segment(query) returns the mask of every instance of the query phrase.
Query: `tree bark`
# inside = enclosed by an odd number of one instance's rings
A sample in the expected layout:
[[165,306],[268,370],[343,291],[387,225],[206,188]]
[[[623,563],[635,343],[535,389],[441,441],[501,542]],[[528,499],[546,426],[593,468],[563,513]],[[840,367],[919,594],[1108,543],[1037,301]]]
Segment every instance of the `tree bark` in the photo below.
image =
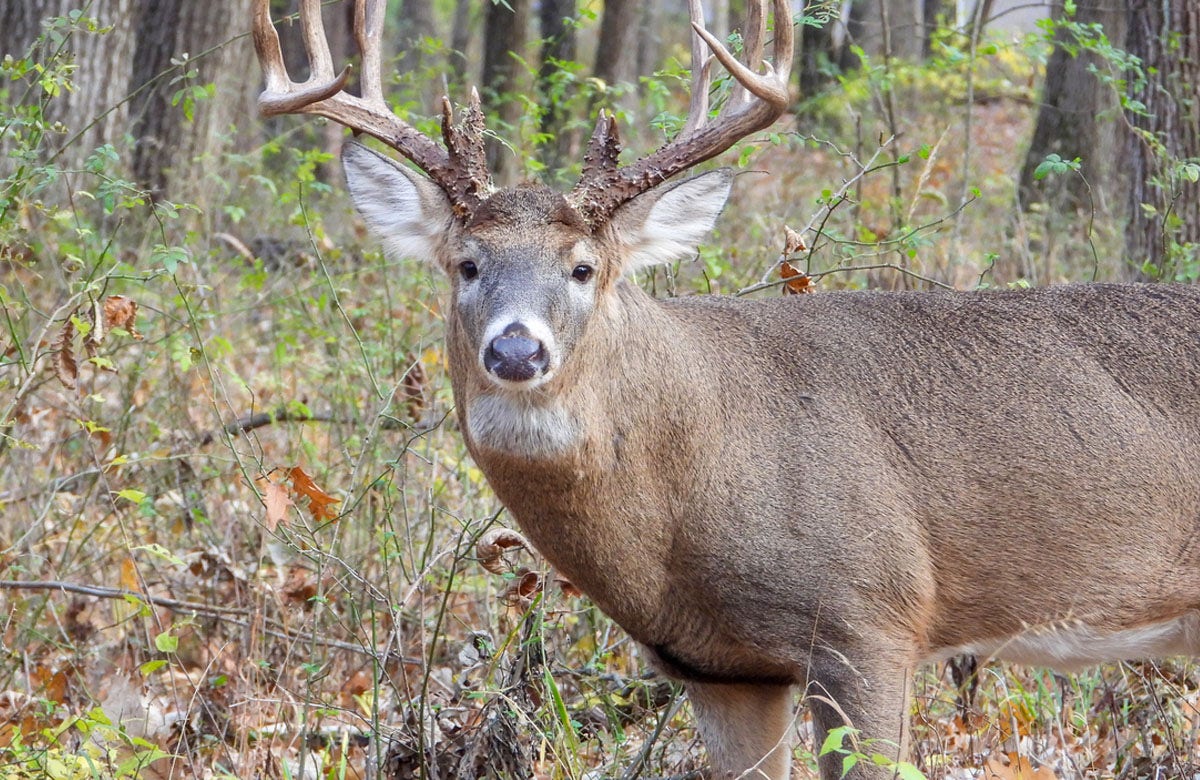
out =
[[[493,129],[503,137],[516,138],[513,131],[522,115],[521,102],[514,97],[525,87],[522,66],[512,54],[523,55],[527,40],[530,0],[509,0],[508,4],[496,3],[488,4],[485,25],[483,72],[482,79],[484,100],[499,121]],[[497,183],[502,186],[512,183],[518,177],[520,170],[519,160],[502,145],[489,139],[487,146],[488,162]]]
[[[1044,201],[1054,213],[1070,213],[1095,206],[1103,208],[1104,204],[1092,203],[1095,197],[1104,193],[1121,191],[1120,166],[1111,165],[1117,157],[1119,127],[1115,121],[1119,101],[1111,86],[1102,82],[1094,72],[1106,70],[1107,65],[1094,52],[1082,51],[1075,57],[1070,51],[1075,39],[1069,32],[1060,29],[1047,67],[1040,108],[1019,181],[1019,192],[1023,206]],[[1079,0],[1074,21],[1083,24],[1101,24],[1111,45],[1120,49],[1124,44],[1124,9],[1118,4],[1094,0]],[[1051,154],[1057,154],[1065,160],[1080,159],[1082,177],[1077,175],[1053,176],[1037,181],[1034,176],[1035,169]],[[1060,2],[1054,9],[1055,18],[1062,18],[1062,6]]]
[[567,129],[567,123],[570,118],[556,90],[554,77],[559,68],[558,62],[574,60],[577,54],[576,17],[576,0],[542,0],[539,10],[539,29],[542,40],[541,63],[539,70],[539,88],[545,112],[541,119],[541,131],[553,137],[543,148],[542,161],[551,177],[570,161],[572,153],[578,144],[578,132]]
[[[100,27],[112,27],[108,33],[73,32],[62,47],[76,67],[71,77],[73,89],[63,91],[47,101],[45,118],[51,122],[61,122],[68,132],[61,137],[50,140],[46,147],[49,153],[61,150],[58,160],[67,167],[77,167],[99,146],[106,143],[119,145],[128,124],[128,107],[122,102],[127,94],[137,20],[135,0],[110,0],[92,5],[88,14],[97,19]],[[1,0],[0,5],[0,52],[21,58],[42,31],[44,20],[64,16],[81,5],[73,0]]]
[[[206,188],[205,173],[212,169],[212,159],[236,147],[239,135],[248,128],[236,128],[235,121],[256,116],[252,101],[257,81],[251,42],[241,35],[250,16],[251,0],[220,0],[219,8],[186,0],[140,0],[142,15],[130,84],[135,89],[149,85],[132,100],[131,119],[136,144],[133,162],[134,175],[157,196],[189,201]],[[191,101],[179,91],[192,86],[213,84],[212,96]],[[196,74],[189,79],[176,80],[186,72]],[[186,57],[187,67],[178,66]]]
[[1126,157],[1131,170],[1130,217],[1126,235],[1126,247],[1129,263],[1146,277],[1195,281],[1200,274],[1200,185],[1179,172],[1181,162],[1200,162],[1200,33],[1200,6],[1193,0],[1129,0],[1127,51],[1141,59],[1144,79],[1129,79],[1129,99],[1145,106],[1145,112],[1126,112],[1133,129],[1127,136]]
[[926,43],[923,0],[865,0],[853,3],[851,31],[854,41],[871,57],[880,58],[885,56],[901,58],[915,61],[922,58]]
[[636,78],[637,31],[640,18],[639,4],[633,0],[607,0],[602,17],[597,48],[594,75],[609,85],[634,82]]

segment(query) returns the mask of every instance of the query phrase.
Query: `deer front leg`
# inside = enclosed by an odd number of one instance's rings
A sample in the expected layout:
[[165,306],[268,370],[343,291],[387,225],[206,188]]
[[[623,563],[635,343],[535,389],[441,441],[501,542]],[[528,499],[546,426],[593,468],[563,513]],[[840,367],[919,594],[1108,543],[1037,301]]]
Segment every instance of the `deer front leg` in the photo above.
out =
[[[856,730],[857,738],[843,740],[843,747],[866,755],[881,754],[892,760],[907,760],[908,714],[910,668],[903,653],[881,647],[860,648],[851,656],[832,651],[814,651],[805,701],[810,706],[815,729],[815,749],[820,751],[829,732],[836,727],[849,726]],[[894,777],[894,770],[861,757],[850,773],[843,774],[845,754],[836,751],[819,758],[821,780],[880,780]]]
[[728,780],[732,778],[754,778],[758,780],[785,780],[789,777],[794,709],[792,688],[788,686],[688,682],[684,684],[708,753],[714,780]]

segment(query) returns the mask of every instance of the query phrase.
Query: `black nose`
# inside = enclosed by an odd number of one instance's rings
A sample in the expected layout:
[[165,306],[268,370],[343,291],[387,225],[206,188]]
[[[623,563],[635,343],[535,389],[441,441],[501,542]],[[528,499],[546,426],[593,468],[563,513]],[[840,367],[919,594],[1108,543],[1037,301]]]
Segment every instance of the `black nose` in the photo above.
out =
[[524,326],[514,323],[505,328],[504,332],[490,343],[484,354],[484,366],[490,373],[503,380],[515,382],[529,381],[546,370],[548,363],[548,356],[542,343],[533,337]]

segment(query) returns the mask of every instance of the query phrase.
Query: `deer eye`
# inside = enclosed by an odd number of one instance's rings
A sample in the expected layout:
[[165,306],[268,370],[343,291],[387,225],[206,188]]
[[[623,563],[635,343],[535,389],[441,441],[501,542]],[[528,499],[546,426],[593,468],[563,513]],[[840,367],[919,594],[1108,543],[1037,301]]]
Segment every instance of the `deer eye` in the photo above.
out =
[[472,261],[467,260],[459,263],[459,272],[465,280],[470,280],[475,278],[478,274],[478,269],[476,264]]
[[581,283],[585,283],[590,280],[594,272],[594,268],[588,265],[581,264],[574,267],[572,274],[572,278]]

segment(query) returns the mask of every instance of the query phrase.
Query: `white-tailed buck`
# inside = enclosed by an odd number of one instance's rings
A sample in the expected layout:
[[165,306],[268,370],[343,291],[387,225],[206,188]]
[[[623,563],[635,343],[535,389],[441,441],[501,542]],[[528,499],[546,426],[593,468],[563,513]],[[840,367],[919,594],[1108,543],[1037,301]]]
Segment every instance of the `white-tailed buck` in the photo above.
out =
[[[965,652],[1070,668],[1110,659],[1200,652],[1200,294],[1192,287],[1091,285],[1004,292],[940,293],[832,293],[757,300],[705,297],[654,300],[629,279],[635,270],[689,256],[713,225],[730,191],[733,176],[722,169],[677,182],[670,178],[773,123],[786,108],[793,35],[788,1],[773,0],[774,67],[762,65],[768,10],[752,2],[742,64],[704,30],[693,1],[693,27],[739,85],[714,119],[706,103],[710,60],[697,41],[690,119],[675,139],[648,156],[622,167],[614,120],[602,113],[587,151],[582,180],[566,195],[539,186],[494,190],[484,163],[482,114],[476,98],[457,125],[444,102],[444,147],[396,117],[382,98],[379,45],[383,11],[378,2],[358,3],[356,32],[363,57],[362,97],[342,91],[348,74],[334,72],[315,0],[303,0],[304,36],[313,75],[302,84],[288,78],[265,0],[257,0],[253,33],[267,83],[259,103],[266,114],[301,112],[324,115],[392,146],[426,175],[351,143],[342,155],[350,190],[363,218],[392,254],[426,259],[444,269],[452,286],[445,333],[457,410],[467,445],[492,487],[539,551],[640,643],[658,668],[687,688],[716,776],[788,777],[795,693],[807,694],[819,735],[848,722],[866,737],[904,744],[909,674],[917,664]],[[884,777],[889,771],[861,762],[854,777]],[[825,758],[821,776],[836,779],[842,763]]]

